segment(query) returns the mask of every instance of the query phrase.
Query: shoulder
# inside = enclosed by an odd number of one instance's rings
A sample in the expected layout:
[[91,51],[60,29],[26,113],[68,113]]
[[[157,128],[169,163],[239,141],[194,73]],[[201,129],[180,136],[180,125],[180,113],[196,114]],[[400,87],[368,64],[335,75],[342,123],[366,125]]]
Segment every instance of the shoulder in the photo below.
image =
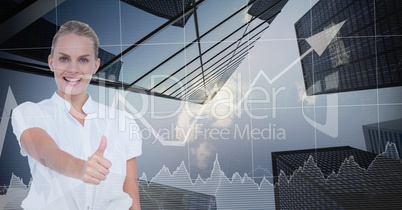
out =
[[32,102],[28,101],[26,102],[24,102],[20,104],[15,108],[13,109],[16,110],[26,110],[33,109],[37,107],[37,103]]
[[46,99],[37,103],[29,101],[21,103],[16,107],[13,110],[13,115],[17,114],[18,113],[22,114],[23,116],[27,116],[43,114],[43,110],[47,110],[46,109],[47,106],[48,108],[50,99]]
[[47,100],[45,100],[37,103],[35,103],[30,101],[24,102],[20,104],[15,108],[14,109],[14,110],[23,111],[34,111],[40,109],[42,105],[46,103],[45,101]]
[[28,101],[21,104],[14,108],[12,112],[12,121],[13,131],[14,133],[17,137],[19,139],[23,132],[27,129],[35,127],[46,129],[46,123],[44,119],[48,117],[49,114],[44,111],[46,109],[42,107],[42,102],[36,103]]

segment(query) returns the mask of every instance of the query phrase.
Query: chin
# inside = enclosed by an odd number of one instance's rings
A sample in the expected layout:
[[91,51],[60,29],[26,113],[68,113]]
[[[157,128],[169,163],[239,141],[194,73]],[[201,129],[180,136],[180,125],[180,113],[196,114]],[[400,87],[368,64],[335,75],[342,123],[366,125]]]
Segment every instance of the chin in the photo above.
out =
[[84,91],[78,92],[74,91],[70,93],[65,92],[67,91],[61,90],[62,94],[66,96],[78,96],[84,94],[86,94],[86,91]]
[[64,87],[58,88],[58,92],[59,91],[64,95],[76,96],[84,94],[86,94],[86,86],[85,88],[83,87],[70,87],[66,86]]

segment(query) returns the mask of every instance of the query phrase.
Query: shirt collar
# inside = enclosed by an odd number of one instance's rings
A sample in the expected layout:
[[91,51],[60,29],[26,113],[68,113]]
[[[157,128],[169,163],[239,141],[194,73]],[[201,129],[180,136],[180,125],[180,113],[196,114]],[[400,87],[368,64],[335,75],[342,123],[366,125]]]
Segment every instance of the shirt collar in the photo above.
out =
[[[55,92],[51,98],[52,101],[57,105],[66,110],[69,112],[71,107],[71,104],[63,98],[56,93],[58,92]],[[84,103],[83,108],[82,108],[85,114],[95,114],[97,111],[95,104],[90,95],[88,95],[88,98],[86,102]]]

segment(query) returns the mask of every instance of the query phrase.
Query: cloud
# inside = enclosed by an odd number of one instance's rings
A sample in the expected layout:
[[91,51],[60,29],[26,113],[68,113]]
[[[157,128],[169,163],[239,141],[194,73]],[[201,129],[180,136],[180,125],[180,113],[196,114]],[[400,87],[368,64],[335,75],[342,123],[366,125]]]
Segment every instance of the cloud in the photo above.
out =
[[186,109],[183,109],[179,114],[176,121],[176,131],[181,131],[176,133],[176,138],[181,141],[193,141],[196,137],[196,125],[194,124],[195,125],[192,124],[193,120],[194,120],[192,116],[190,116]]
[[252,17],[253,16],[249,15],[247,11],[249,10],[244,10],[241,12],[243,17],[242,20],[242,24],[245,24],[249,22]]
[[231,118],[224,118],[226,119],[221,119],[217,120],[211,124],[212,127],[225,128],[226,128],[232,125],[233,123],[233,119]]
[[236,75],[232,75],[220,90],[216,89],[210,92],[218,91],[214,98],[210,101],[203,105],[195,104],[186,102],[186,103],[182,111],[178,114],[176,122],[177,128],[184,131],[180,134],[176,135],[179,140],[184,141],[192,141],[196,139],[196,129],[201,129],[206,126],[217,128],[226,128],[231,126],[235,118],[241,116],[241,111],[237,104],[242,94],[243,96],[246,89],[242,84],[238,82]]
[[210,158],[215,154],[215,148],[209,142],[205,141],[201,143],[200,143],[197,148],[192,148],[191,150],[191,154],[195,157],[193,160],[195,165],[200,169],[205,169],[208,167]]

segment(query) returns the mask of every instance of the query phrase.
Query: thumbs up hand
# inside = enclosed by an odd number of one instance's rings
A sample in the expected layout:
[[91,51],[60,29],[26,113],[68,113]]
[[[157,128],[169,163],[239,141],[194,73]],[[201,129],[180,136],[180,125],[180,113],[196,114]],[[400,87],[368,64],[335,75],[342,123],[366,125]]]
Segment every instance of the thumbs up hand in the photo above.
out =
[[102,136],[102,138],[98,149],[97,150],[84,164],[81,171],[81,180],[85,182],[86,183],[97,185],[103,180],[105,180],[109,172],[109,168],[112,166],[111,162],[107,159],[103,157],[104,152],[107,146],[107,140],[105,136]]
[[99,146],[99,147],[95,153],[96,154],[100,156],[103,156],[105,150],[107,146],[107,140],[105,136],[102,136],[101,142]]

